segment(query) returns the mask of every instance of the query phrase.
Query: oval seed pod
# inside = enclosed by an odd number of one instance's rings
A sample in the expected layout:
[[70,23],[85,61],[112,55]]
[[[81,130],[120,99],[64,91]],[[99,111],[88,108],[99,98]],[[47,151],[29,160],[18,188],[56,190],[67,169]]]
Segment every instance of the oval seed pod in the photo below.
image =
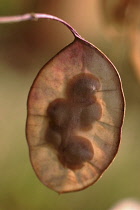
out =
[[28,113],[26,130],[31,162],[34,169],[41,182],[56,192],[63,193],[81,190],[95,183],[110,164],[114,158],[118,150],[119,145],[124,114],[124,100],[120,78],[116,69],[107,57],[99,50],[94,46],[85,40],[72,28],[66,23],[59,19],[54,18],[67,26],[74,35],[75,38],[73,42],[62,50],[45,65],[40,71],[32,85],[28,99]]

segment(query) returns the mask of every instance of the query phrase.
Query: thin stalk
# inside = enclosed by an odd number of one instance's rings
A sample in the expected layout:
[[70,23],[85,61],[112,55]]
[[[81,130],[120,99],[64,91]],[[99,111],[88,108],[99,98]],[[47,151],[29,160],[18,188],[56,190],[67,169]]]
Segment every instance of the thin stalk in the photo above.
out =
[[63,24],[72,32],[74,36],[79,38],[81,37],[75,29],[69,24],[63,20],[55,16],[49,15],[50,14],[34,13],[28,13],[28,14],[13,16],[7,16],[1,17],[0,15],[0,24],[11,23],[20,22],[32,20],[36,20],[35,21],[39,19],[50,19],[55,20],[62,23]]

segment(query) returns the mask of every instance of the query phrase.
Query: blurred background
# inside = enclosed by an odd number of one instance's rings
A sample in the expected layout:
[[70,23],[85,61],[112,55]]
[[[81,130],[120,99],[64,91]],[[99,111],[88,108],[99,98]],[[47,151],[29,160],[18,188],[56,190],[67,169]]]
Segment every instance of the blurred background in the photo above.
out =
[[106,210],[110,209],[117,203],[124,199],[129,199],[140,200],[140,11],[140,0],[90,0],[86,1],[82,0],[33,0],[29,1],[25,0],[0,0],[0,16],[23,14],[30,12],[46,13],[57,16],[63,19],[69,23],[86,39],[102,50],[111,60],[117,68],[120,74],[122,80],[127,107],[122,136],[122,142],[117,157],[113,163],[104,174],[102,178],[94,185],[84,190],[79,192],[60,195],[45,187],[37,178],[30,164],[27,145],[25,135],[26,109],[27,96],[31,85],[40,68],[53,56],[66,45],[73,41],[73,37],[66,27],[60,23],[49,20],[30,21],[26,22],[10,24],[0,24],[0,106],[1,110],[0,115],[0,210],[64,210]]

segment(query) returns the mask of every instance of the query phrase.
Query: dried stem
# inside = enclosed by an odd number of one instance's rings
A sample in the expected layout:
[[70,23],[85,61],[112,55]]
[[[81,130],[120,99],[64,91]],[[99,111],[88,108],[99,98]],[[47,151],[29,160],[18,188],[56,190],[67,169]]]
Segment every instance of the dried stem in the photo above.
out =
[[79,38],[81,37],[73,27],[63,20],[55,16],[50,15],[48,14],[34,13],[31,13],[27,14],[14,16],[10,16],[0,17],[0,22],[1,24],[8,23],[22,22],[23,21],[34,20],[43,19],[41,18],[46,19],[50,19],[55,20],[62,23],[63,24],[72,32],[75,37],[79,37]]

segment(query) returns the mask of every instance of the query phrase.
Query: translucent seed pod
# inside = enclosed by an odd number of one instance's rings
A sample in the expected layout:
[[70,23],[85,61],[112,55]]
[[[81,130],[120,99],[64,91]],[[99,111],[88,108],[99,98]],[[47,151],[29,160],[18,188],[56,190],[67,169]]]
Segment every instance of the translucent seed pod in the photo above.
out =
[[98,49],[75,33],[75,40],[69,45],[62,50],[45,65],[40,71],[32,85],[28,99],[28,113],[26,130],[31,162],[36,173],[42,183],[57,192],[62,193],[81,190],[96,182],[113,160],[118,150],[119,145],[124,114],[124,100],[120,78],[116,69],[109,59]]

